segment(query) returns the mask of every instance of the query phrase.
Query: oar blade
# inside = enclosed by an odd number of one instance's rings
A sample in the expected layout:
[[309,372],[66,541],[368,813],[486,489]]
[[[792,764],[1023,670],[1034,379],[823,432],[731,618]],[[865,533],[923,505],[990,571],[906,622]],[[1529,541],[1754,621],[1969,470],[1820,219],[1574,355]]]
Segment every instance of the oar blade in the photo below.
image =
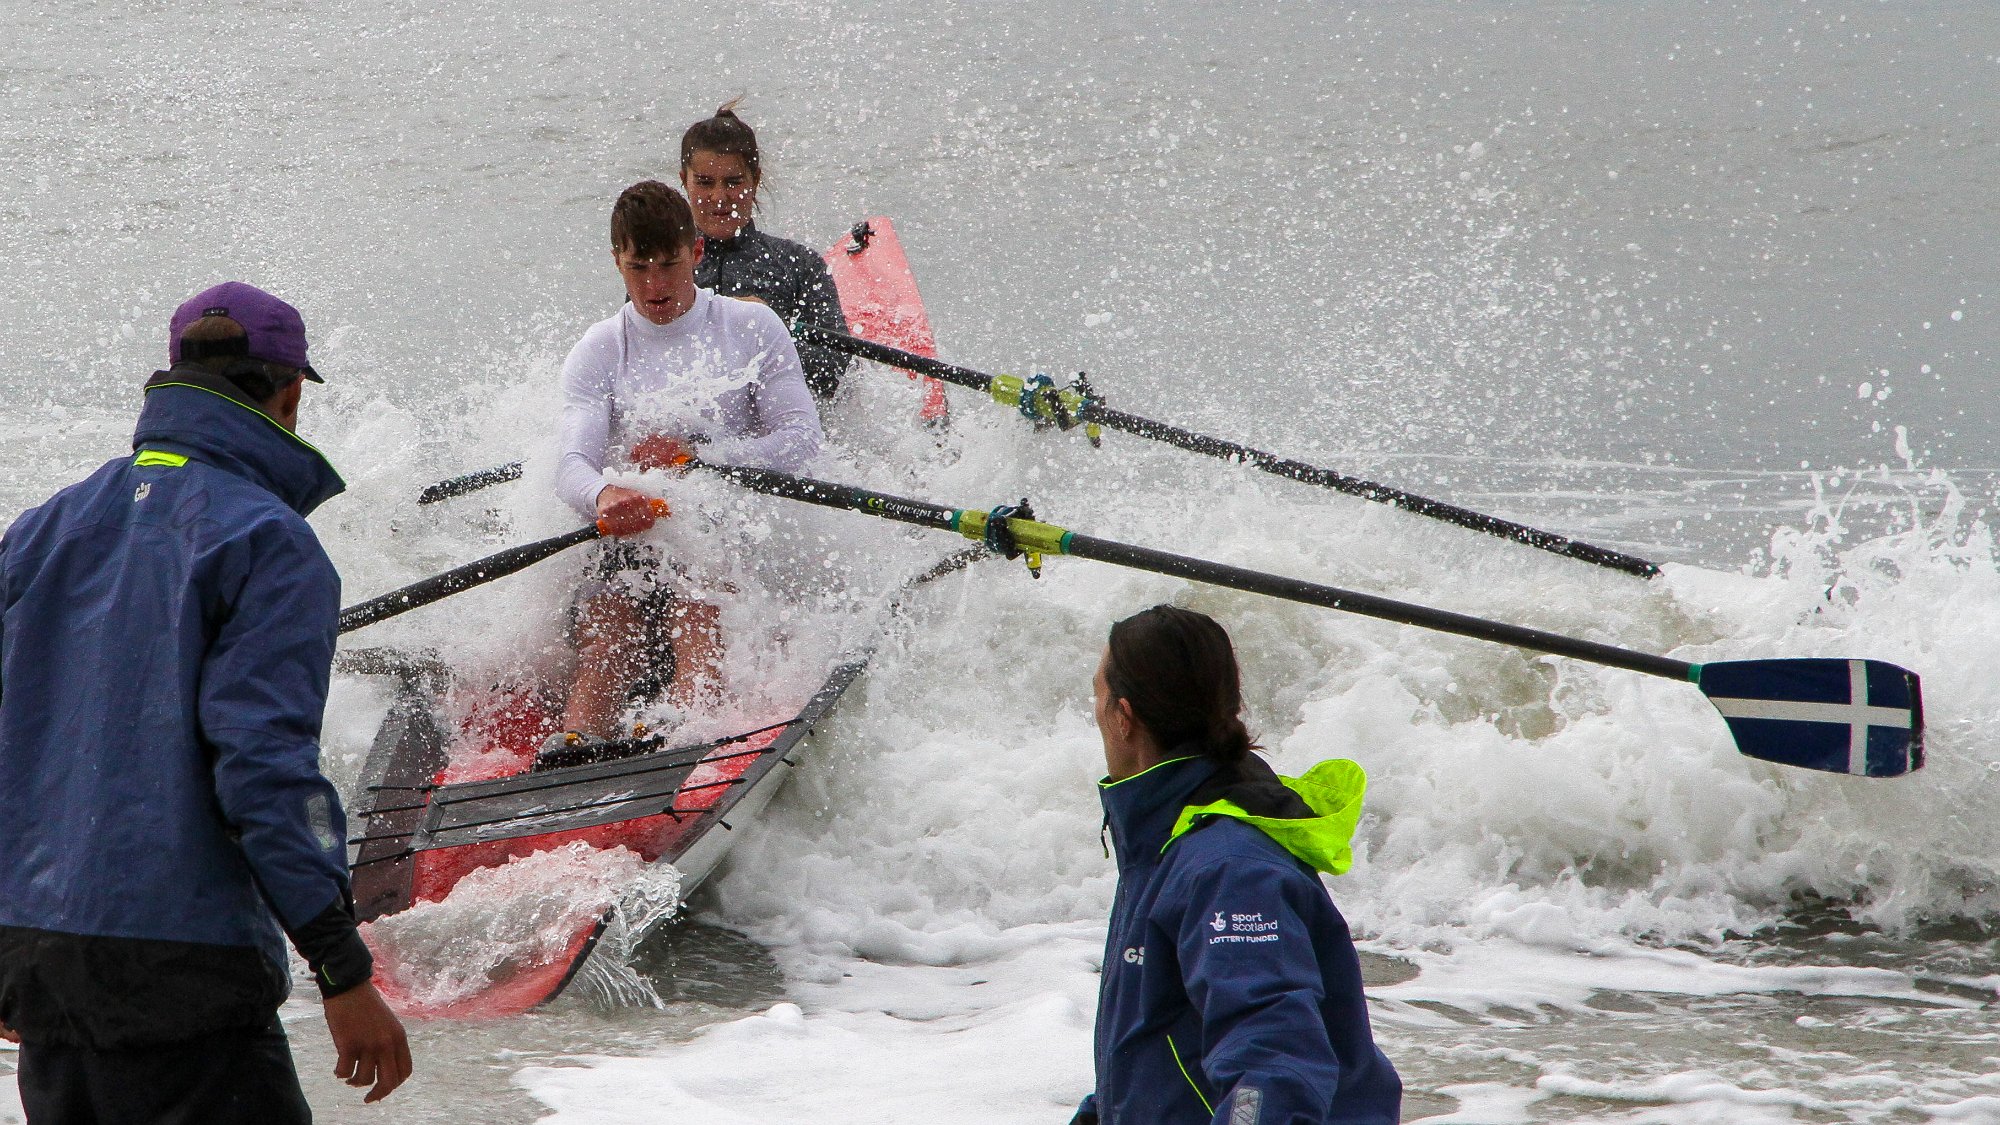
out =
[[1739,750],[1747,756],[1795,767],[1866,777],[1897,777],[1923,767],[1923,715],[1919,677],[1911,671],[1886,662],[1860,659],[1793,658],[1707,663],[1696,668],[1696,683],[1725,719]]

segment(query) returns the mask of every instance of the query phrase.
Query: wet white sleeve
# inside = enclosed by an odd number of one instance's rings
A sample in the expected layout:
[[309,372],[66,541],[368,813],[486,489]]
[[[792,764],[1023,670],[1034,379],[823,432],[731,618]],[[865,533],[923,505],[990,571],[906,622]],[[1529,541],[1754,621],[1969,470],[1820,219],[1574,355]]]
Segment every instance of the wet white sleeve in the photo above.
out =
[[752,316],[745,328],[745,349],[756,353],[760,376],[753,395],[752,431],[749,435],[715,440],[704,452],[705,459],[724,464],[742,464],[788,472],[800,471],[818,455],[825,440],[817,408],[805,381],[798,353],[780,318],[767,307],[751,305]]
[[616,362],[615,331],[598,324],[585,334],[565,360],[561,378],[563,403],[560,423],[561,455],[555,478],[556,495],[587,519],[596,519],[596,497],[608,483],[602,475],[609,447],[612,400],[612,371]]

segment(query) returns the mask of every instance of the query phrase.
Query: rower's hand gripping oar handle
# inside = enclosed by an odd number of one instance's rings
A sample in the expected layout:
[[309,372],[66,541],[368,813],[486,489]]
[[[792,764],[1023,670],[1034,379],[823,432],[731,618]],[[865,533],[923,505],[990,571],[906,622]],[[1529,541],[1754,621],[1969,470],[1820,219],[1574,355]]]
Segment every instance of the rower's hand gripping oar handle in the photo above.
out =
[[[648,498],[647,505],[655,520],[665,519],[671,516],[671,509],[668,501],[660,498]],[[615,537],[619,534],[611,531],[609,517],[600,517],[593,525],[600,537]],[[635,534],[640,533],[636,531],[626,534]]]
[[[595,523],[552,538],[503,550],[487,557],[340,611],[337,631],[343,634],[409,611],[519,571],[575,545],[609,536],[603,519]],[[650,497],[647,503],[657,518],[667,518],[671,513],[667,501]]]

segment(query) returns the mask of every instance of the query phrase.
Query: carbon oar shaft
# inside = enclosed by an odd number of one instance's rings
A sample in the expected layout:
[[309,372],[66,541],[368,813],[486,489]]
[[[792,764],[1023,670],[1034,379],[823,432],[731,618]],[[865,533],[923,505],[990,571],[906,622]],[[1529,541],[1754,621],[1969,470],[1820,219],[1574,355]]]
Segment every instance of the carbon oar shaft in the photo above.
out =
[[469,473],[427,486],[419,494],[417,503],[428,504],[470,493],[489,486],[519,479],[524,473],[524,462],[517,461]]
[[694,463],[754,492],[838,509],[859,511],[885,519],[943,530],[957,531],[959,511],[945,506],[879,493],[856,487],[812,479],[755,467]]
[[[1330,489],[1506,539],[1555,554],[1648,578],[1659,574],[1659,567],[1648,560],[1389,486],[1346,475],[1233,442],[1118,410],[1068,391],[1071,399],[1060,404],[1071,408],[1075,421],[1099,425],[1219,459],[1235,461],[1286,479]],[[802,322],[793,328],[794,335],[801,340],[978,390],[1018,406],[1023,390],[1018,379],[991,375]],[[1044,403],[1031,402],[1028,409],[1040,411]]]
[[339,616],[339,632],[343,634],[431,603],[451,595],[521,570],[568,548],[600,537],[602,533],[594,524],[559,536],[511,548],[343,610]]
[[982,391],[988,391],[994,379],[992,375],[847,334],[800,322],[792,326],[792,334],[798,340],[848,353],[868,360],[938,378],[944,381]]
[[1694,667],[1689,663],[1529,628],[1499,623],[1449,611],[1408,604],[1377,596],[1097,538],[1071,532],[1064,543],[1064,554],[1198,581],[1287,600],[1588,661],[1594,663],[1682,681],[1688,680]]
[[1650,561],[1459,506],[1247,447],[1235,442],[1204,435],[1091,403],[1078,411],[1081,419],[1220,459],[1243,461],[1256,469],[1293,481],[1323,487],[1485,533],[1562,556],[1648,578],[1658,575],[1659,567]]
[[[600,519],[595,523],[562,535],[505,550],[342,611],[339,620],[339,631],[343,633],[385,619],[516,572],[571,547],[608,535],[606,519]],[[664,499],[650,498],[646,502],[656,519],[667,518],[672,511]]]
[[[1075,556],[1377,618],[1573,658],[1686,682],[1695,666],[1682,661],[1309,582],[1089,536],[1037,521],[1009,518],[1006,524],[1013,539],[1023,550]],[[970,539],[983,539],[989,515],[984,512],[951,508],[848,486],[756,468],[703,465],[739,485],[758,492],[823,506],[856,511],[888,520],[956,532]]]

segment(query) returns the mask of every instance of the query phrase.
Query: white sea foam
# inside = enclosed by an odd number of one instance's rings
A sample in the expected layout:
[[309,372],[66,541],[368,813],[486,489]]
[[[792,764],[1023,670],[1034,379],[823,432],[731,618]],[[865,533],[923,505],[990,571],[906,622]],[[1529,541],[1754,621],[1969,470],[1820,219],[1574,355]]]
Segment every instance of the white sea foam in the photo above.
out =
[[624,848],[601,850],[579,842],[525,856],[465,875],[442,900],[421,903],[363,926],[363,934],[391,967],[394,989],[426,1009],[447,1006],[489,987],[497,970],[512,966],[543,966],[555,960],[584,927],[593,926],[609,909],[620,917],[613,957],[623,955],[631,937],[672,914],[678,903],[679,873],[667,864],[650,864]]
[[[1931,734],[1927,769],[1896,782],[1841,778],[1770,766],[1737,754],[1718,716],[1692,686],[1057,559],[1040,584],[999,563],[922,598],[820,750],[719,881],[711,911],[772,945],[794,981],[803,1014],[751,1018],[653,1060],[604,1061],[602,1075],[530,1071],[521,1078],[567,1120],[620,1108],[646,1121],[637,1092],[664,1083],[680,1109],[766,1121],[809,1120],[812,1106],[868,1107],[876,1090],[973,1091],[965,1121],[1043,1121],[1088,1084],[1067,1078],[1089,1021],[1035,1000],[1053,985],[1086,1011],[1110,882],[1090,783],[1102,761],[1087,716],[1087,675],[1110,618],[1166,598],[1214,612],[1232,628],[1245,664],[1252,723],[1285,773],[1336,754],[1362,760],[1373,780],[1354,871],[1329,885],[1369,946],[1415,965],[1415,978],[1373,991],[1384,1041],[1418,1081],[1462,1103],[1435,1121],[1540,1120],[1594,1101],[1634,1105],[1593,1119],[1678,1122],[1752,1120],[1910,1104],[1801,1065],[1797,1090],[1750,1070],[1607,1082],[1556,1055],[1522,1058],[1507,1082],[1452,1084],[1441,1031],[1470,1037],[1607,1019],[1603,1006],[1811,1005],[1795,1029],[1904,1010],[1981,1020],[1994,988],[1975,972],[1944,988],[1937,967],[1742,963],[1734,935],[1765,930],[1805,902],[1828,900],[1888,928],[1991,914],[2000,829],[1983,815],[1999,691],[1980,674],[2000,656],[1988,619],[2000,609],[1988,529],[1955,505],[1895,536],[1843,544],[1832,508],[1773,538],[1771,563],[1737,574],[1677,566],[1651,585],[1506,547],[1426,549],[1446,534],[1403,516],[1275,488],[1223,483],[1210,519],[1118,529],[1138,506],[1132,478],[1066,492],[1060,521],[1294,575],[1320,578],[1687,660],[1857,654],[1900,662],[1925,674]],[[929,1053],[971,1047],[1005,1057],[1024,1036],[1043,1081],[1032,1098]],[[1977,1106],[1976,1074],[1943,1059],[1898,1074],[1894,1087],[1924,1080]],[[912,1036],[953,1017],[951,1042],[865,1050]],[[1023,478],[1067,468],[1039,447],[1020,449]],[[728,1043],[735,1081],[709,1086],[698,1078]],[[929,494],[970,490],[944,469]],[[974,426],[968,445],[1020,440]],[[1295,529],[1282,543],[1253,536],[1274,525]],[[928,1082],[905,1069],[915,1059],[935,1070]],[[826,1081],[854,1093],[825,1099]]]

